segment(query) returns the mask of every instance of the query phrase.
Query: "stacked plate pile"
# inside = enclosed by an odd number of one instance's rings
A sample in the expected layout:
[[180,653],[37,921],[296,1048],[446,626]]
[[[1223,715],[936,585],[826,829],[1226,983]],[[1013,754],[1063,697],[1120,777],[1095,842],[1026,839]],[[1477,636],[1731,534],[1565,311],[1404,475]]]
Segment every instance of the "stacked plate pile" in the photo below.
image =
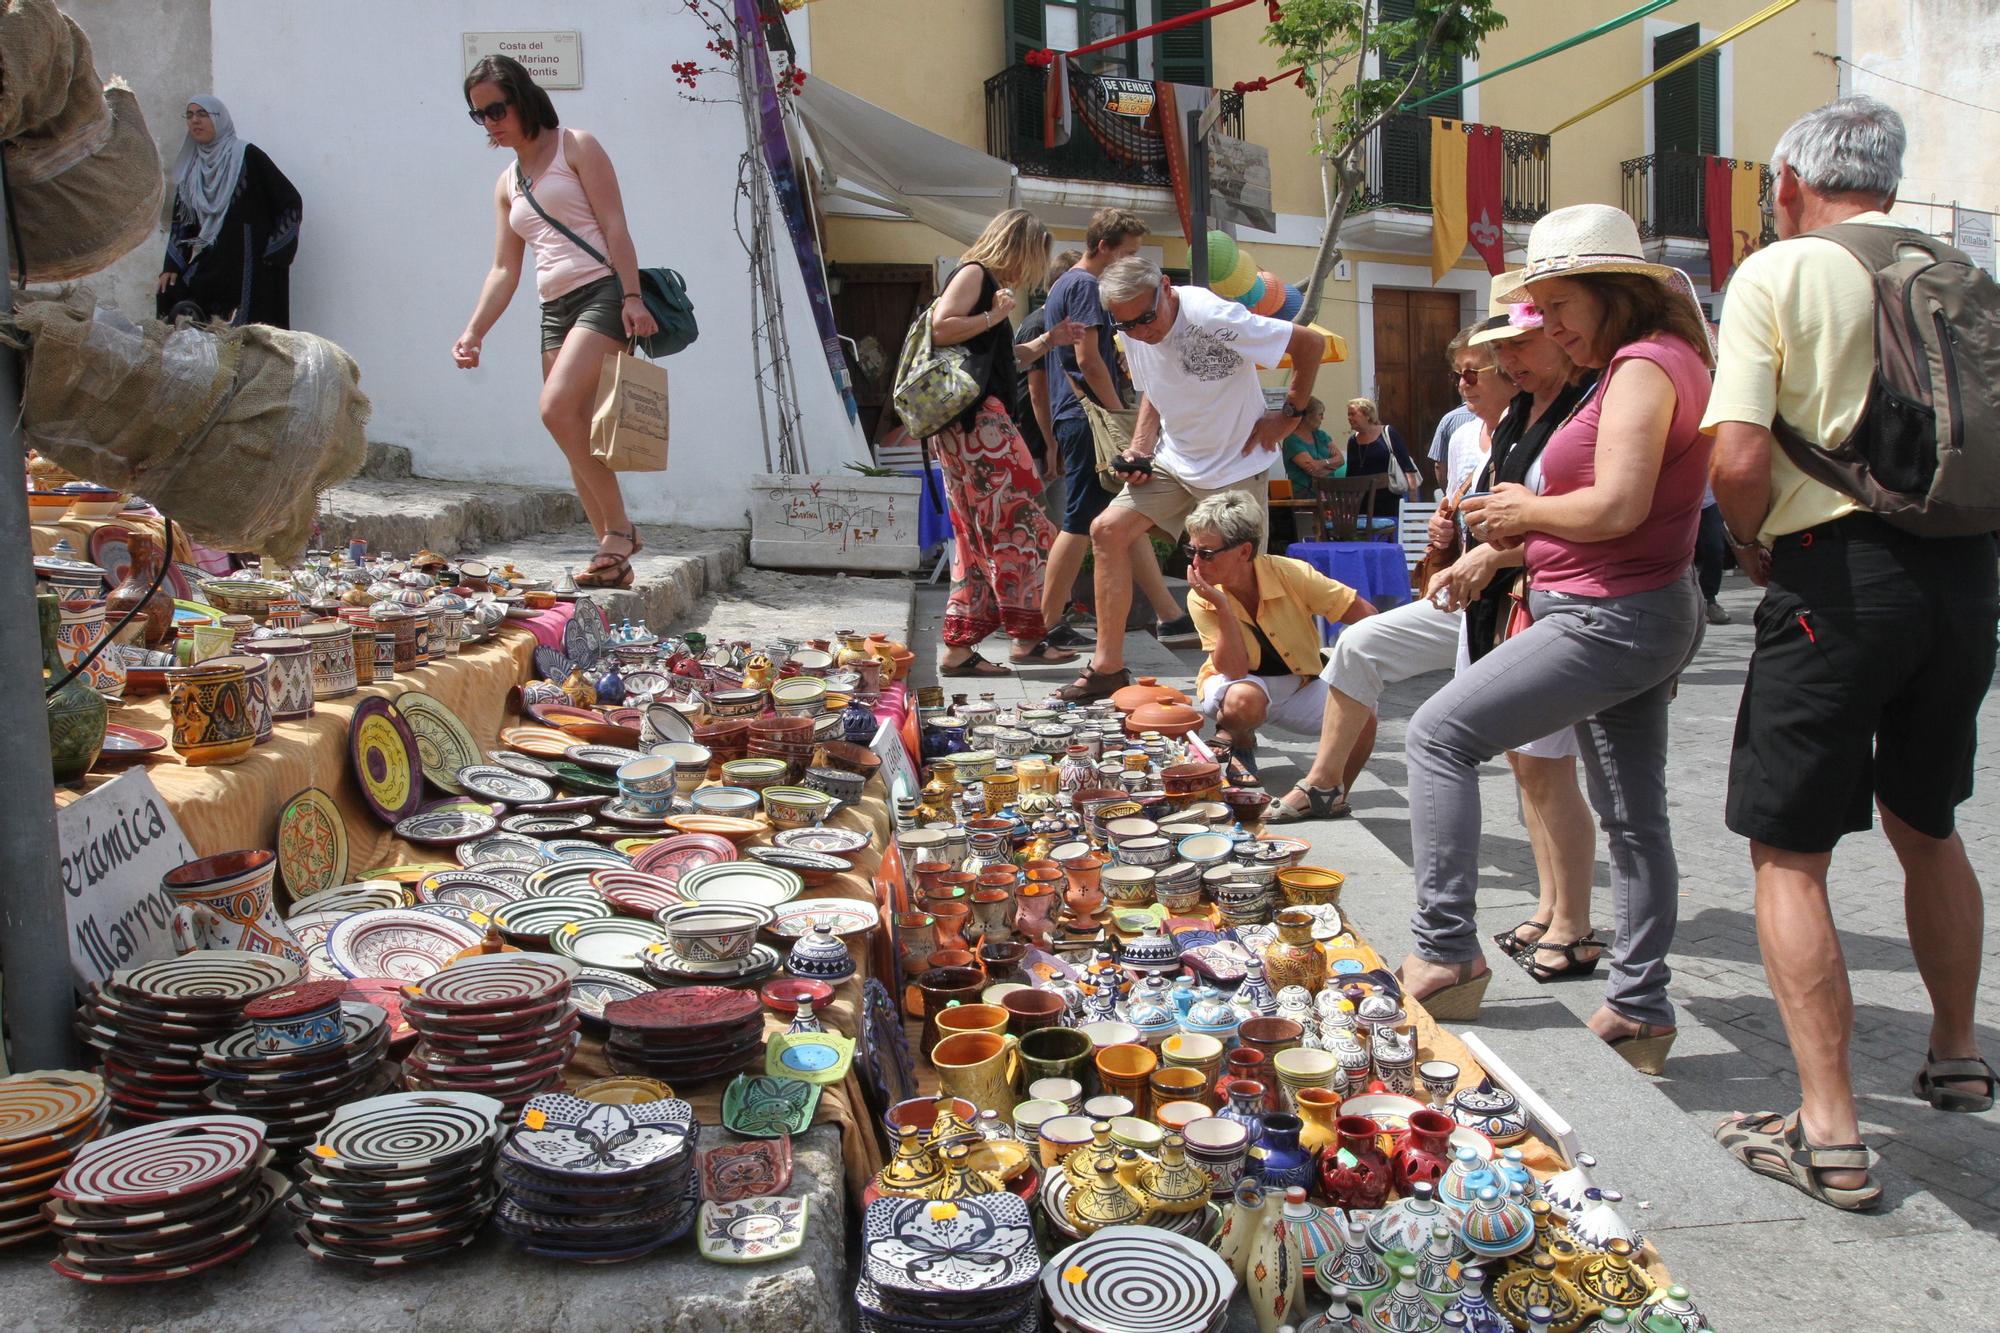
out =
[[339,1110],[306,1156],[297,1192],[287,1203],[297,1220],[296,1238],[314,1258],[373,1267],[404,1266],[443,1256],[466,1246],[477,1236],[498,1195],[492,1181],[493,1160],[503,1134],[501,1102],[479,1094],[403,1091],[352,1103]]
[[699,1203],[699,1182],[694,1167],[699,1127],[691,1104],[676,1098],[607,1105],[563,1094],[545,1094],[530,1100],[501,1151],[498,1173],[503,1193],[497,1216],[500,1228],[531,1254],[592,1262],[615,1262],[638,1257],[681,1238],[691,1229]]
[[1212,1333],[1222,1327],[1238,1281],[1227,1263],[1204,1244],[1151,1226],[1106,1227],[1054,1254],[1041,1274],[1041,1287],[1054,1319],[1054,1327],[1067,1333],[1116,1333],[1143,1327],[1151,1333]]
[[45,1214],[63,1245],[51,1268],[64,1276],[91,1283],[116,1284],[151,1282],[186,1277],[243,1254],[255,1243],[263,1217],[292,1187],[280,1173],[268,1169],[275,1155],[265,1146],[263,1124],[243,1116],[209,1115],[201,1119],[139,1126],[84,1145],[56,1184]]
[[[253,1117],[265,1123],[267,1144],[282,1154],[294,1154],[309,1144],[341,1104],[387,1091],[395,1077],[393,1066],[385,1063],[390,1037],[388,1015],[380,1006],[352,1001],[340,1003],[340,1029],[336,1039],[308,1048],[274,1046],[254,1023],[202,1048],[198,1069],[209,1080],[204,1089],[208,1104],[221,1111]],[[344,982],[306,983],[331,986],[344,993]]]
[[0,1249],[42,1236],[50,1227],[40,1208],[77,1151],[101,1132],[110,1109],[103,1081],[95,1074],[67,1071],[45,1071],[0,1078]]
[[[863,1217],[863,1272],[856,1291],[860,1333],[924,1333],[939,1327],[991,1330],[995,1333],[1031,1333],[1039,1327],[1038,1279],[1043,1270],[1028,1206],[1017,1195],[997,1193],[961,1198],[947,1203],[895,1198],[882,1198],[869,1205]],[[1122,1324],[1121,1329],[1154,1327],[1149,1321]]]
[[256,997],[301,980],[303,968],[284,958],[242,951],[200,950],[113,974],[109,981],[94,987],[77,1012],[76,1032],[80,1040],[103,1054],[104,1077],[114,1112],[127,1121],[146,1122],[205,1113],[211,1109],[203,1091],[210,1078],[199,1069],[204,1047],[230,1035],[243,1025],[243,1007]]
[[761,1000],[755,990],[735,990],[717,986],[689,986],[611,1002],[603,1010],[610,1031],[604,1046],[609,1064],[617,1073],[656,1078],[678,1087],[726,1078],[763,1061],[765,1018]]
[[404,1063],[406,1085],[413,1090],[478,1093],[499,1101],[508,1120],[532,1097],[561,1086],[564,1066],[577,1044],[578,1018],[570,1003],[570,986],[580,969],[574,961],[548,954],[513,953],[478,956],[450,966],[421,983],[404,988],[403,1014],[421,1038]]

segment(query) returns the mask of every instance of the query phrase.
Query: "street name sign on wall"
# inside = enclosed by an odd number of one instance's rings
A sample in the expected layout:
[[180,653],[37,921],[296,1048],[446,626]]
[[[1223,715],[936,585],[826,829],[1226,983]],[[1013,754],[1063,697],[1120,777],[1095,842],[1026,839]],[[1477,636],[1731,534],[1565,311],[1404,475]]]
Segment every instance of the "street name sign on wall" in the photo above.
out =
[[462,34],[462,73],[468,73],[481,58],[490,55],[503,55],[513,58],[524,66],[540,87],[550,90],[577,90],[583,87],[580,33],[576,31],[510,31],[506,32],[468,32]]
[[79,988],[108,979],[112,972],[172,956],[173,897],[162,885],[163,875],[197,856],[146,772],[135,768],[57,811],[57,828],[71,963]]

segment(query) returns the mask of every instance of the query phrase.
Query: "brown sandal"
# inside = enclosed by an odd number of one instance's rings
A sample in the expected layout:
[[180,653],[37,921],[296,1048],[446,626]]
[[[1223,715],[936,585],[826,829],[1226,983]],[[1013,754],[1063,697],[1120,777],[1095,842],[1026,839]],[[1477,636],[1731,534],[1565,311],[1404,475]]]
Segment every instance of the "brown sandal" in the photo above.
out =
[[1882,1202],[1883,1189],[1871,1179],[1862,1187],[1838,1187],[1827,1184],[1821,1173],[1834,1170],[1869,1171],[1870,1153],[1864,1144],[1850,1144],[1819,1147],[1808,1144],[1796,1111],[1788,1116],[1773,1112],[1731,1115],[1718,1124],[1714,1136],[1730,1154],[1753,1172],[1787,1183],[1814,1199],[1842,1211],[1866,1211]]
[[1086,702],[1106,698],[1129,683],[1131,679],[1129,669],[1121,668],[1113,672],[1101,673],[1091,666],[1086,666],[1085,670],[1074,682],[1058,691],[1058,697],[1067,702]]
[[594,556],[584,572],[575,576],[574,582],[582,588],[627,590],[633,585],[635,577],[627,556],[601,552]]

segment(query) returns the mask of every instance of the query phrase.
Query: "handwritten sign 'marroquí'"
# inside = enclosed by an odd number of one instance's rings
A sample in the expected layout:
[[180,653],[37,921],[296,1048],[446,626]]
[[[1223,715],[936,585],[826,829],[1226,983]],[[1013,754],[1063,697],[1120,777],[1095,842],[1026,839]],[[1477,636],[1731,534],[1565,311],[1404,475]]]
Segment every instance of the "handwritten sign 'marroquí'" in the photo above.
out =
[[171,923],[176,902],[161,883],[164,874],[196,856],[147,774],[135,768],[56,813],[72,966],[80,986],[107,979],[114,971],[172,955]]

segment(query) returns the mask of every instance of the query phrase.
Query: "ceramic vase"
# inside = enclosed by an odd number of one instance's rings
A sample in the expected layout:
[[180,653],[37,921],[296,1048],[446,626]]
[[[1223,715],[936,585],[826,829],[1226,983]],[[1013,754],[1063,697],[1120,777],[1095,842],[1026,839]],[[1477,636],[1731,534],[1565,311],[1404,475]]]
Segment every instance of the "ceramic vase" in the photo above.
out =
[[[65,670],[74,669],[107,636],[106,605],[101,601],[71,601],[62,603],[58,638],[59,654]],[[107,644],[77,676],[109,701],[121,700],[125,685],[125,664],[122,650]]]
[[1305,1209],[1303,1189],[1285,1194],[1285,1201],[1278,1210],[1267,1208],[1250,1250],[1244,1284],[1260,1333],[1276,1333],[1281,1326],[1294,1326],[1301,1315],[1303,1300],[1303,1261],[1294,1210]]
[[266,680],[266,690],[273,721],[299,720],[311,716],[314,708],[308,644],[302,639],[279,637],[254,641],[248,647],[248,652],[265,658],[270,663]]
[[[67,783],[81,780],[101,755],[109,711],[106,701],[78,675],[44,699],[55,781]],[[53,594],[37,595],[38,626],[41,640],[46,687],[63,678],[67,671],[57,650],[61,611]]]
[[1314,1176],[1314,1156],[1300,1144],[1301,1119],[1289,1113],[1275,1113],[1264,1116],[1262,1132],[1250,1149],[1247,1170],[1259,1176],[1269,1189],[1309,1188]]
[[261,849],[231,852],[184,863],[165,874],[161,885],[176,902],[171,928],[176,951],[184,955],[198,949],[224,949],[280,956],[305,966],[308,956],[275,910],[271,890],[277,867],[276,852]]
[[1224,1263],[1228,1264],[1240,1285],[1244,1281],[1254,1243],[1264,1227],[1266,1196],[1262,1185],[1253,1180],[1243,1179],[1238,1182],[1224,1215],[1222,1226],[1215,1240],[1215,1246]]
[[1264,1125],[1264,1108],[1265,1086],[1255,1079],[1239,1078],[1230,1084],[1226,1102],[1217,1113],[1219,1118],[1234,1121],[1244,1126],[1250,1144],[1255,1145],[1262,1137]]
[[1399,1192],[1408,1194],[1418,1181],[1435,1185],[1449,1166],[1450,1136],[1456,1127],[1450,1116],[1427,1108],[1410,1114],[1407,1130],[1399,1138],[1391,1162],[1394,1183]]
[[1477,1265],[1467,1265],[1459,1270],[1459,1290],[1448,1309],[1460,1315],[1466,1333],[1509,1333],[1509,1325],[1499,1310],[1488,1300],[1485,1290],[1485,1271]]
[[1315,921],[1311,913],[1299,908],[1288,908],[1279,912],[1275,919],[1279,939],[1263,951],[1265,977],[1268,985],[1278,989],[1296,985],[1310,992],[1317,992],[1325,982],[1326,960],[1313,939],[1312,928]]
[[1330,1201],[1344,1208],[1377,1209],[1386,1201],[1393,1179],[1389,1161],[1378,1144],[1379,1128],[1374,1120],[1364,1116],[1344,1115],[1338,1118],[1339,1151],[1329,1151],[1322,1156],[1320,1175],[1323,1192]]
[[1316,1157],[1338,1140],[1337,1125],[1341,1094],[1330,1089],[1304,1088],[1295,1095],[1295,1107],[1303,1125],[1300,1134],[1300,1146]]
[[164,584],[155,590],[152,583],[159,573],[161,561],[159,545],[149,533],[133,530],[125,540],[132,564],[127,577],[106,599],[106,614],[113,623],[135,605],[143,608],[133,623],[139,627],[139,638],[147,648],[161,649],[174,639],[172,595]]

